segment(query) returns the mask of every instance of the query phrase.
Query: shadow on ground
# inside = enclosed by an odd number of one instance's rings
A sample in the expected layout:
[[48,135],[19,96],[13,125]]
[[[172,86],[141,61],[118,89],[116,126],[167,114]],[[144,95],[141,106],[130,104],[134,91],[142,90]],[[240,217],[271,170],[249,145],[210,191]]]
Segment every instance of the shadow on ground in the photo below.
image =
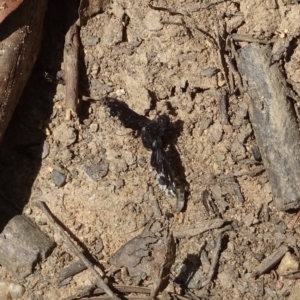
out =
[[44,142],[46,137],[45,130],[48,126],[51,117],[53,106],[53,100],[56,90],[56,77],[57,73],[61,68],[61,63],[63,59],[63,54],[64,38],[67,27],[65,23],[65,11],[63,1],[57,0],[53,0],[49,2],[44,24],[44,35],[40,55],[37,61],[34,69],[12,118],[1,144],[0,151],[0,233],[7,223],[13,216],[21,213],[30,196],[32,187],[36,177],[40,169],[42,159]]

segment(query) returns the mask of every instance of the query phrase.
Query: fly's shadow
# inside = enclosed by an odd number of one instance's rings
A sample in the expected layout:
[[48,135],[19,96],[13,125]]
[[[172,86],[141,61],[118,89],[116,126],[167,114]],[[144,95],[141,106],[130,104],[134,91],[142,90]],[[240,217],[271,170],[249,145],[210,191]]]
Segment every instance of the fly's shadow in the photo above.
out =
[[124,103],[116,99],[106,97],[104,102],[108,109],[108,114],[112,117],[117,117],[126,128],[130,128],[140,133],[142,142],[145,148],[152,151],[151,158],[151,165],[159,175],[158,181],[160,188],[164,190],[166,194],[174,197],[178,197],[178,191],[173,170],[171,167],[166,150],[169,145],[174,145],[179,135],[174,125],[170,121],[169,117],[165,114],[159,115],[156,119],[151,120],[146,117],[135,112]]

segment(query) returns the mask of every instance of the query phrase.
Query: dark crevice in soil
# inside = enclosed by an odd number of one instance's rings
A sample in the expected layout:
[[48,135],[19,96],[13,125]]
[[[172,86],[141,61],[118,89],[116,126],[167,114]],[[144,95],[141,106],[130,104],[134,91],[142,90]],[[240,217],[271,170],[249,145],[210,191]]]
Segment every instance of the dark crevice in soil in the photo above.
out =
[[181,88],[182,92],[185,93],[186,93],[189,86],[189,82],[187,81],[185,81],[185,83],[184,87]]
[[300,35],[294,37],[293,38],[290,43],[288,48],[286,50],[286,54],[285,59],[286,63],[289,62],[290,62],[292,56],[295,50],[299,44],[299,39]]
[[195,89],[194,87],[191,93],[191,99],[194,100],[197,94],[202,93],[207,90],[209,89],[203,89],[199,87],[195,87]]
[[127,26],[129,25],[130,19],[128,15],[126,14],[124,14],[122,18],[122,23],[123,27],[122,34],[122,42],[128,42],[127,31]]

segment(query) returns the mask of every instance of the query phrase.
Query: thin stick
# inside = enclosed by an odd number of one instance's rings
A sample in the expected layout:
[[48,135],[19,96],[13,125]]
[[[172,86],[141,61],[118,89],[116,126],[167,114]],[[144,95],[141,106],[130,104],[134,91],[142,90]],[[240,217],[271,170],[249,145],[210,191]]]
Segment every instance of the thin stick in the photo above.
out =
[[226,63],[227,63],[228,68],[233,75],[235,80],[235,83],[239,90],[241,94],[245,91],[244,87],[243,86],[240,74],[238,72],[232,62],[228,56],[229,55],[224,55]]
[[77,260],[70,265],[63,269],[60,274],[60,280],[59,278],[60,284],[64,281],[70,277],[71,277],[81,272],[87,268],[83,263],[81,260]]
[[224,50],[221,43],[222,37],[220,34],[219,25],[217,21],[215,21],[214,24],[215,35],[215,39],[217,46],[217,51],[219,62],[220,68],[222,73],[225,80],[230,93],[231,95],[234,91],[234,85],[232,76],[229,76],[228,67],[226,66],[226,62],[224,58]]
[[37,201],[36,204],[37,207],[42,210],[42,211],[48,218],[53,224],[55,224],[58,229],[60,233],[63,237],[66,244],[74,253],[74,254],[78,256],[86,266],[96,278],[96,282],[97,286],[98,286],[104,290],[107,295],[116,300],[119,299],[106,284],[103,280],[101,276],[93,267],[93,266],[87,258],[81,253],[68,236],[60,225],[56,222],[51,213],[49,209],[43,201]]
[[67,33],[65,38],[64,59],[64,66],[66,85],[66,98],[65,102],[66,106],[66,120],[70,120],[72,114],[76,116],[77,107],[78,99],[78,80],[79,76],[78,69],[78,55],[79,49],[78,27],[75,22],[70,28]]
[[281,245],[278,249],[265,259],[257,266],[252,274],[252,277],[256,277],[261,275],[267,272],[280,262],[280,261],[284,255],[288,252],[289,248],[285,245]]
[[269,44],[275,42],[273,41],[261,40],[253,37],[253,36],[245,34],[232,34],[231,36],[233,40],[237,41],[248,42],[264,44]]
[[288,229],[293,230],[294,230],[294,228],[300,217],[300,211],[299,211],[289,224],[287,226]]
[[218,263],[221,250],[222,242],[223,235],[221,233],[218,237],[216,246],[214,251],[211,265],[209,273],[207,279],[200,284],[199,288],[203,288],[205,286],[210,283],[216,271],[217,265]]

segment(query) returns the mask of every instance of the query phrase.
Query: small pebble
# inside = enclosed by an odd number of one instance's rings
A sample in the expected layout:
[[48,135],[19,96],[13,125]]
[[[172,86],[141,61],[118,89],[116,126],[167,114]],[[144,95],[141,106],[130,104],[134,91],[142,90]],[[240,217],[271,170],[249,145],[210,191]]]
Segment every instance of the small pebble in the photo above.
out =
[[139,158],[137,162],[139,163],[137,164],[141,167],[144,167],[146,165],[147,161],[145,157],[140,157],[142,158]]
[[66,124],[65,123],[61,123],[60,125],[56,127],[53,131],[53,135],[54,139],[58,141],[64,145],[68,146],[72,144],[76,141],[77,136],[74,128],[70,127]]
[[81,229],[82,228],[82,224],[78,222],[78,224],[77,222],[74,226],[74,228],[76,231]]
[[256,145],[252,147],[251,150],[252,153],[255,160],[257,161],[261,161],[262,159],[259,148],[258,149],[258,145],[257,147]]
[[90,126],[90,131],[93,132],[97,132],[99,127],[98,123],[92,123]]
[[223,129],[221,124],[217,122],[210,126],[209,131],[209,139],[212,143],[216,144],[220,142],[222,138],[223,134]]
[[116,94],[118,98],[119,97],[125,94],[125,90],[123,89],[120,89],[116,90]]
[[277,270],[278,274],[282,276],[284,276],[299,271],[299,263],[298,259],[289,252],[288,251],[282,259]]
[[104,248],[103,242],[101,237],[100,236],[95,244],[95,253],[97,254],[101,252],[102,252],[102,251]]
[[106,149],[102,147],[100,149],[100,153],[104,155],[105,153],[106,155]]
[[93,46],[97,45],[99,41],[99,37],[92,36],[88,36],[87,40],[86,41],[86,46]]
[[107,175],[109,167],[109,165],[107,161],[106,160],[102,160],[101,162],[97,164],[86,165],[85,164],[84,169],[87,175],[95,181],[99,181],[102,178]]
[[134,164],[136,163],[136,159],[137,159],[135,155],[131,152],[129,151],[123,151],[122,155],[126,162],[129,166]]
[[246,215],[243,219],[245,226],[248,227],[252,225],[254,220],[254,216],[253,213],[250,213]]
[[115,181],[114,185],[116,189],[119,189],[123,187],[124,185],[124,180],[123,179],[119,179]]
[[66,175],[54,169],[51,174],[51,178],[53,182],[57,187],[61,187],[65,184],[66,180]]
[[146,15],[143,21],[143,23],[146,29],[147,29],[150,31],[157,31],[162,29],[163,28],[163,24],[161,22],[161,16],[159,11],[151,10],[146,14]]
[[42,159],[46,158],[49,154],[50,146],[48,142],[46,141],[45,140],[43,144]]
[[284,283],[281,281],[277,281],[276,284],[275,288],[277,289],[275,290],[280,290],[284,287]]
[[25,292],[25,287],[19,284],[11,282],[6,282],[0,281],[0,290],[1,300],[9,300],[20,299],[23,295]]
[[23,211],[25,215],[31,215],[32,213],[32,209],[29,207],[27,208]]

